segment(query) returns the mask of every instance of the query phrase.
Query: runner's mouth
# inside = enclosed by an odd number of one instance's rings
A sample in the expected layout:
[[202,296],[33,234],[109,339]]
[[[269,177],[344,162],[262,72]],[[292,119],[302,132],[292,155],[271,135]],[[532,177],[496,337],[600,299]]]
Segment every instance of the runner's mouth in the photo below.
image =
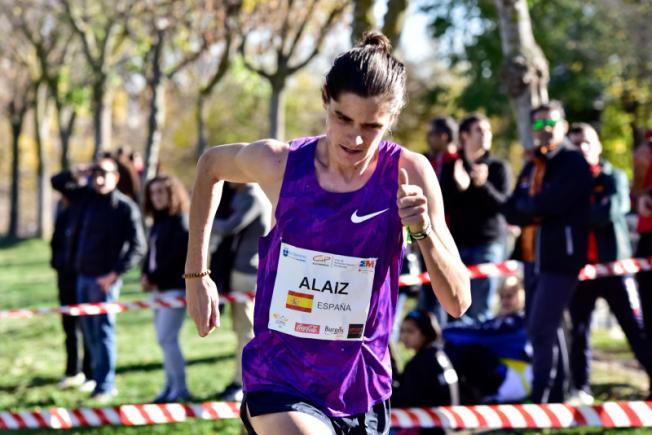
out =
[[362,149],[351,149],[342,145],[340,145],[340,148],[346,152],[348,154],[354,155],[362,152]]

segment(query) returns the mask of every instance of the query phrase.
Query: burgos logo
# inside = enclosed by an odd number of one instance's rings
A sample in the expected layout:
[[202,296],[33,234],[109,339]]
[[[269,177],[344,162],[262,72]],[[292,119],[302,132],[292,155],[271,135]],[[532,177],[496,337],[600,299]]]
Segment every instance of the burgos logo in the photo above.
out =
[[376,264],[376,260],[374,259],[364,259],[366,260],[361,260],[359,266],[360,269],[374,269]]
[[325,266],[330,264],[332,257],[327,255],[316,255],[314,256],[313,257],[313,264],[320,265],[325,265]]

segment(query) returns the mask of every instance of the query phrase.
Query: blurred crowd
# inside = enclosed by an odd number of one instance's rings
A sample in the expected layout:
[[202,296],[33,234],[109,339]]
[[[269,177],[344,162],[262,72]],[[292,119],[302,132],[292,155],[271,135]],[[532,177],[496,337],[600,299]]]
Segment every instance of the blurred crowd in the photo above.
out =
[[[515,179],[509,163],[493,154],[491,122],[480,113],[471,113],[458,122],[449,116],[432,119],[427,135],[428,157],[438,178],[449,227],[465,265],[500,262],[512,257],[523,262],[523,276],[472,279],[472,306],[461,319],[451,319],[445,314],[429,285],[402,288],[392,353],[395,358],[393,407],[515,402],[592,404],[590,327],[597,298],[603,298],[619,323],[636,358],[650,377],[652,366],[652,271],[580,281],[577,274],[583,266],[636,257],[652,257],[652,131],[634,152],[634,182],[630,185],[625,173],[602,158],[600,136],[589,123],[568,124],[562,104],[554,101],[532,109],[531,121],[535,147],[527,152],[526,163]],[[161,173],[141,186],[143,166],[141,156],[126,148],[99,156],[94,164],[77,166],[52,177],[52,186],[61,193],[52,245],[52,266],[57,270],[60,304],[115,301],[119,296],[123,274],[133,266],[141,265],[141,288],[155,296],[184,296],[184,268],[188,235],[189,195],[177,178]],[[258,240],[271,229],[272,207],[258,185],[225,183],[210,237],[212,277],[223,294],[255,291],[258,262]],[[80,317],[62,316],[67,362],[60,388],[81,388],[97,400],[110,401],[117,393],[115,386],[116,350],[114,313]],[[179,335],[185,316],[184,308],[156,308],[153,323],[163,356],[164,383],[154,402],[161,403],[191,400]],[[232,380],[218,396],[225,401],[242,399],[240,357],[243,347],[253,336],[253,301],[241,298],[231,304],[232,326],[237,339],[236,359]],[[418,252],[408,245],[403,272],[415,274],[425,269]],[[415,355],[403,365],[394,347],[398,340]],[[634,244],[627,223],[627,216],[637,215],[638,242]],[[402,318],[406,304],[417,304]]]

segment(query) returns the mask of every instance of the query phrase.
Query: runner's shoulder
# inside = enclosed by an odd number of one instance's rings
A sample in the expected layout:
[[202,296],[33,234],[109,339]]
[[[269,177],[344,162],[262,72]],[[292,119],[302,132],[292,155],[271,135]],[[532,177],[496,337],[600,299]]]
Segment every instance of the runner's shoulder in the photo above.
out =
[[404,147],[402,147],[400,159],[398,167],[406,169],[411,179],[413,175],[419,179],[425,179],[429,178],[429,172],[434,172],[430,163],[426,156],[416,152],[409,150]]
[[241,149],[238,156],[241,164],[250,165],[258,171],[262,171],[259,175],[263,174],[270,177],[283,176],[290,147],[288,143],[273,139],[262,139],[257,141],[250,143]]

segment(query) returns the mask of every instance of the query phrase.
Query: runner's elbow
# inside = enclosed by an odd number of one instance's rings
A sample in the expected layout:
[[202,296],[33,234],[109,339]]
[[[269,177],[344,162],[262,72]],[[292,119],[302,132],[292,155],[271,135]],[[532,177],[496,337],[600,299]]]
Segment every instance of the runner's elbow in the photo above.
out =
[[471,304],[470,280],[467,275],[461,282],[461,283],[454,288],[453,297],[450,305],[447,309],[448,314],[455,318],[460,318],[467,311]]

